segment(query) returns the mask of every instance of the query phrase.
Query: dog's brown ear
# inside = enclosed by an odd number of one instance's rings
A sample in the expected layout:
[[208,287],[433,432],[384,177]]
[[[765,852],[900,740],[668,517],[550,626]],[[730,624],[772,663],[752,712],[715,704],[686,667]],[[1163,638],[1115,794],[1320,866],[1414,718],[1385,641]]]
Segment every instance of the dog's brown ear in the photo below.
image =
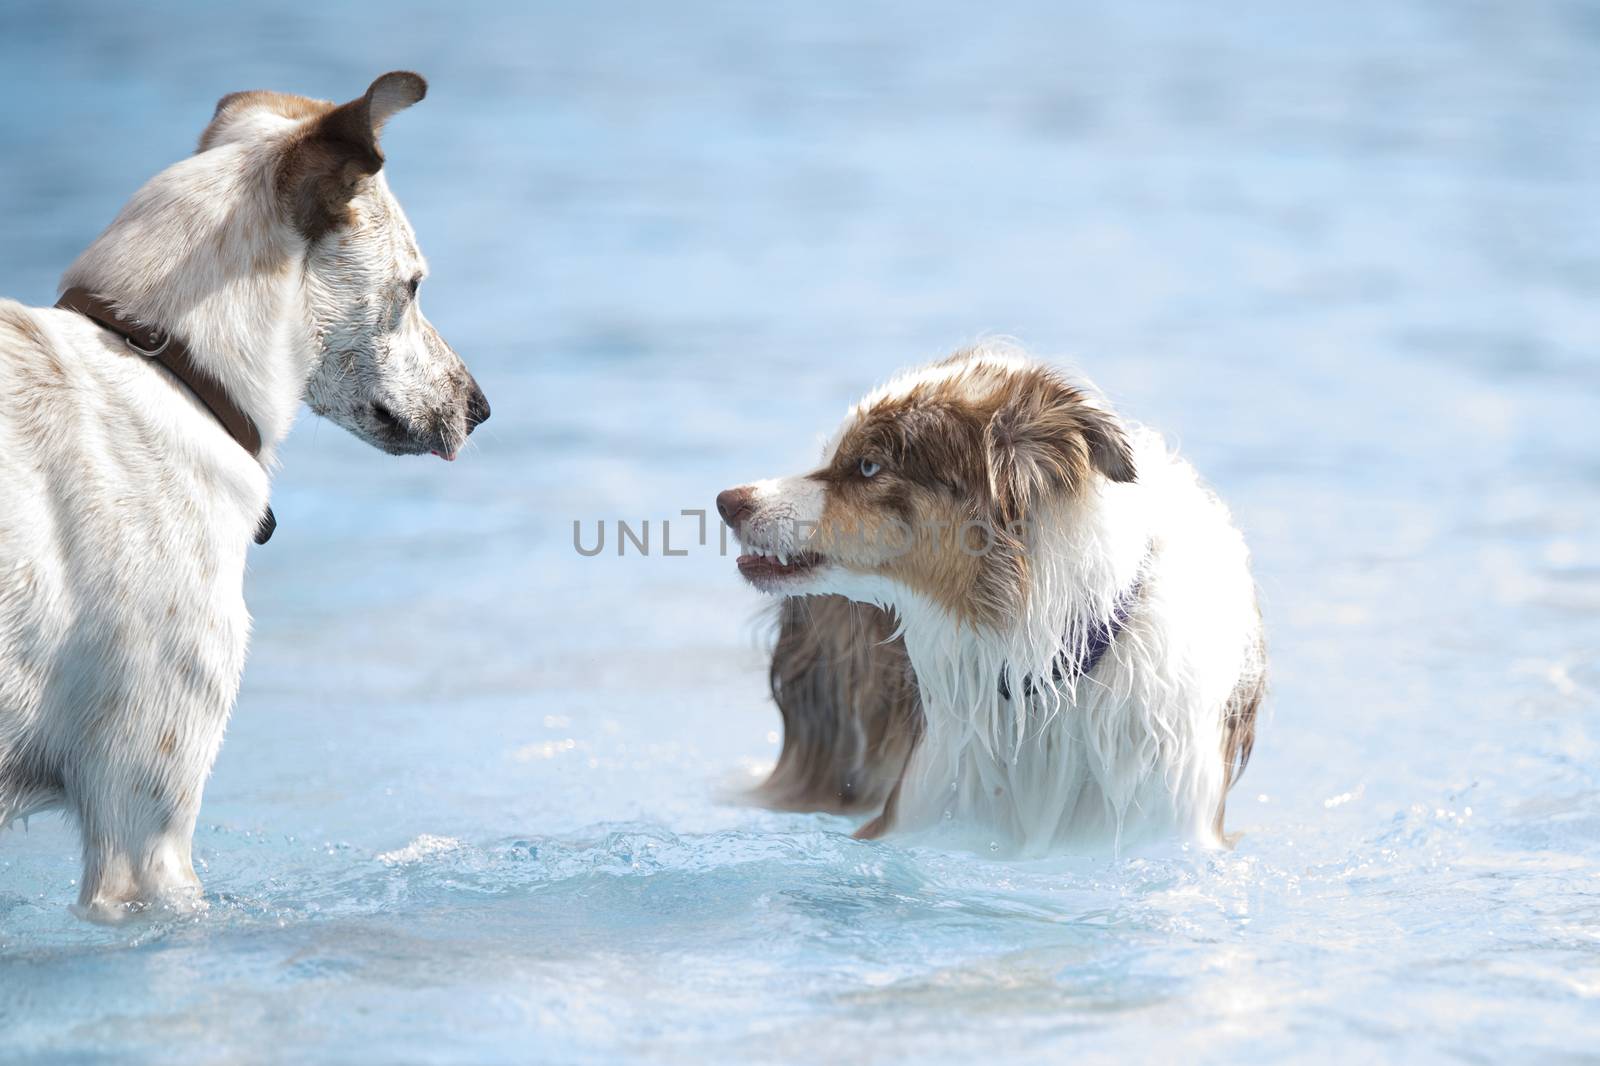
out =
[[985,430],[985,448],[991,495],[999,520],[1008,525],[1026,521],[1039,502],[1052,496],[1079,491],[1095,472],[1114,482],[1132,482],[1136,477],[1131,448],[1115,416],[1093,405],[1083,393],[1046,368],[1036,368],[1009,389],[1006,400],[992,416]]
[[1097,409],[1087,411],[1083,430],[1091,464],[1096,471],[1112,482],[1129,483],[1136,481],[1137,475],[1130,444],[1124,431],[1114,416]]
[[362,97],[332,109],[309,123],[301,136],[288,149],[280,175],[280,188],[298,230],[313,240],[349,221],[349,206],[362,181],[381,170],[385,159],[378,141],[385,123],[395,114],[424,98],[428,83],[414,72],[389,72],[376,79]]
[[973,591],[980,619],[1002,618],[1015,611],[1029,589],[1031,528],[1043,503],[1082,491],[1096,474],[1121,483],[1136,479],[1130,444],[1115,417],[1091,403],[1086,395],[1046,368],[1034,368],[1008,384],[1004,400],[984,428],[984,454],[988,478],[991,544]]

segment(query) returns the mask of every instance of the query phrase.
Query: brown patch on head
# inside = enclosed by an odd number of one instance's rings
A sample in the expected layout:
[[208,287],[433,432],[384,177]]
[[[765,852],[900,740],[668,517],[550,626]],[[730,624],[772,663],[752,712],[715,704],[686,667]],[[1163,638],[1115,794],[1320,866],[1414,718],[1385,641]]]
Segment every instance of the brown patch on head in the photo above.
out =
[[228,130],[247,115],[264,111],[299,124],[284,146],[275,181],[276,190],[295,226],[312,241],[352,220],[350,204],[365,180],[380,171],[385,160],[378,140],[387,119],[426,96],[427,81],[412,72],[391,72],[376,79],[362,97],[341,105],[294,95],[260,90],[229,94],[219,101],[214,118],[200,138],[199,150],[204,152],[222,143]]
[[300,121],[319,117],[334,109],[334,103],[301,96],[265,90],[251,90],[228,94],[219,100],[212,119],[201,136],[197,150],[202,153],[215,147],[231,124],[247,113],[258,111],[266,111],[292,121]]
[[1038,502],[1051,495],[1080,490],[1095,472],[1116,483],[1135,480],[1131,449],[1114,416],[1092,405],[1085,394],[1045,367],[1033,367],[1014,375],[989,421],[985,441],[989,463],[991,492],[1005,519],[1020,521]]
[[1096,475],[1122,483],[1135,477],[1130,447],[1117,420],[1050,368],[966,350],[859,409],[826,467],[811,476],[825,485],[826,503],[811,546],[845,568],[889,577],[924,594],[967,620],[987,623],[1015,610],[1028,585],[1027,525],[1088,490]]
[[281,164],[277,186],[298,229],[311,241],[351,221],[351,203],[364,181],[383,167],[384,159],[378,138],[389,117],[423,99],[428,88],[424,79],[411,72],[392,72],[379,77],[360,98],[328,111],[311,123],[289,147]]
[[158,744],[158,750],[161,755],[166,756],[171,756],[175,751],[177,743],[177,739],[174,731],[169,729],[161,737]]

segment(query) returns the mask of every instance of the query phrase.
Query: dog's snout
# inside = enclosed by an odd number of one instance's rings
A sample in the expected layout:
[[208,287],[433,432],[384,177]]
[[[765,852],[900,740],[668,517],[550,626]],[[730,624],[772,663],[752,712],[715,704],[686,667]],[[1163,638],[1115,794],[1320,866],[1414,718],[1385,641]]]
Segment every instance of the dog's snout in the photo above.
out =
[[489,419],[491,410],[485,395],[475,380],[469,378],[470,388],[466,411],[466,426],[469,434],[478,426]]
[[737,530],[754,510],[754,493],[746,486],[722,491],[717,497],[717,509],[723,520],[729,527]]

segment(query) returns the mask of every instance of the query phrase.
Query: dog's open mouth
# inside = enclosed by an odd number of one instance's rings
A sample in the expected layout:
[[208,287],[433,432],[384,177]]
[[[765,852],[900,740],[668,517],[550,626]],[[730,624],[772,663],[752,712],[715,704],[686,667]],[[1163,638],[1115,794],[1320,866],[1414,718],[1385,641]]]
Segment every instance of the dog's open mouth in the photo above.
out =
[[741,554],[736,561],[741,575],[752,582],[766,582],[801,575],[815,569],[824,563],[823,557],[813,552],[801,552],[782,556],[770,554]]

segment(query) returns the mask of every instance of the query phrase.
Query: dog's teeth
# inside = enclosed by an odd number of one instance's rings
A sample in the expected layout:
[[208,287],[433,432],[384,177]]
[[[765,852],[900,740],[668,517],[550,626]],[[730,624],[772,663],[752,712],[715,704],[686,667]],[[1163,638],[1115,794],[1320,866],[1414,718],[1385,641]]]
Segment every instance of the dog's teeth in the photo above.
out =
[[780,565],[788,566],[788,557],[787,553],[781,552],[777,554]]

